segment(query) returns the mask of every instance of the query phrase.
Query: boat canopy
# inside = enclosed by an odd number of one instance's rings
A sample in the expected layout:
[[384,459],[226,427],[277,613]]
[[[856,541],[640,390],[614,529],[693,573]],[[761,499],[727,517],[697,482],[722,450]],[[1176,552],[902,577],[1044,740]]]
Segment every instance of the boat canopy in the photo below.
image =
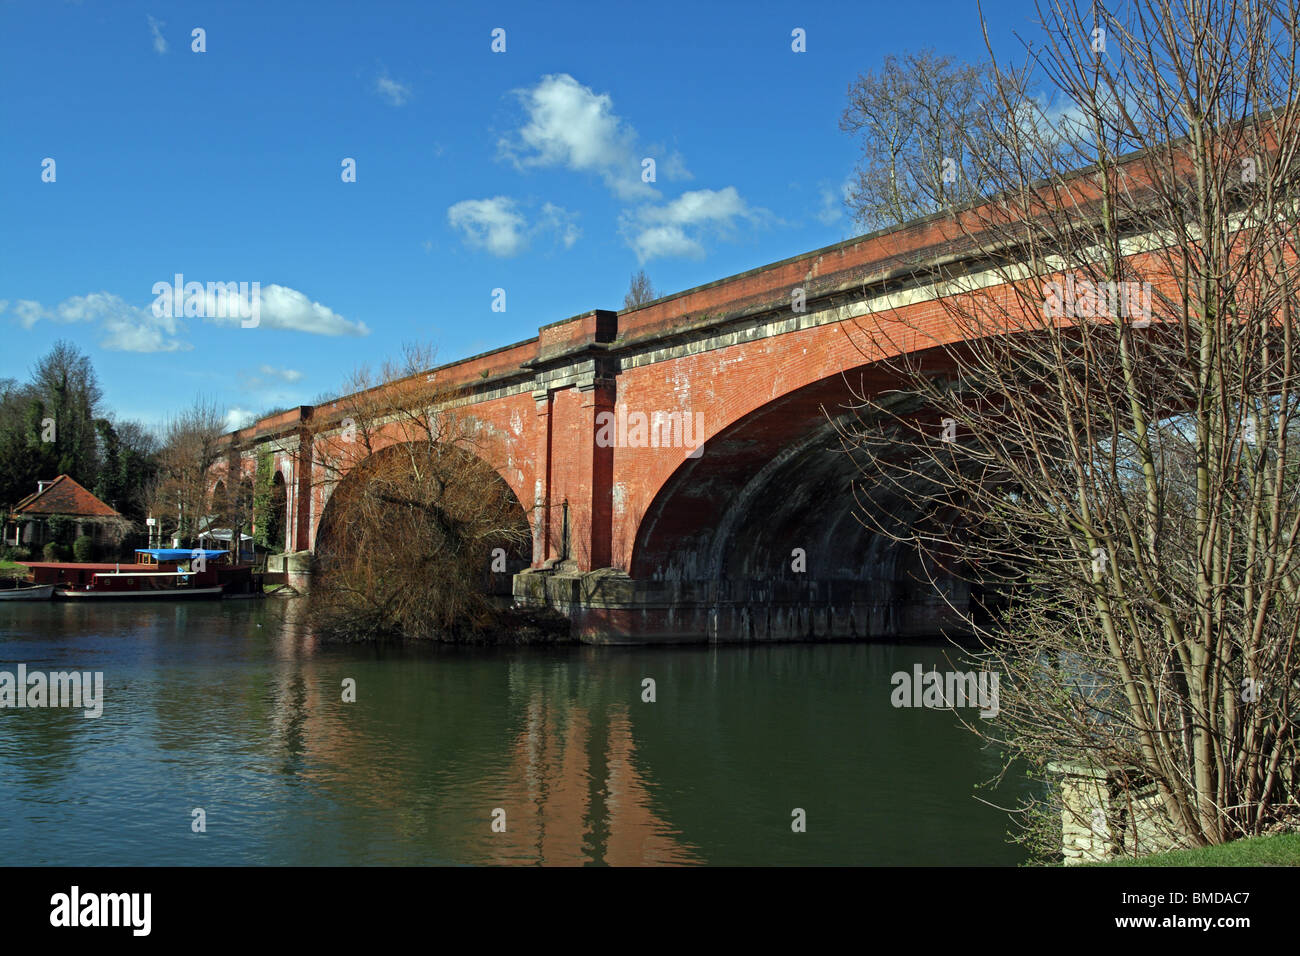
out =
[[201,556],[206,560],[214,560],[229,553],[224,550],[194,549],[145,548],[147,549],[136,549],[136,553],[143,553],[151,555],[159,562],[189,560]]
[[[204,531],[199,534],[200,539],[209,539],[228,542],[232,539],[234,533],[232,529],[228,528],[215,528],[210,530]],[[251,542],[254,540],[252,536],[241,532],[240,537],[241,544],[245,542]]]

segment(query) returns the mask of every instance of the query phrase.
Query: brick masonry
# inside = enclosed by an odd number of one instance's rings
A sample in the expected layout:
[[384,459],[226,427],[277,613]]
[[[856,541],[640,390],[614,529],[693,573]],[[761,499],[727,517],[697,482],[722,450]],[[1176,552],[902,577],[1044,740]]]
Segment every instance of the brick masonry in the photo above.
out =
[[[620,313],[597,310],[542,327],[535,337],[429,371],[441,383],[460,389],[459,405],[489,437],[490,462],[510,486],[533,529],[532,567],[514,579],[516,600],[553,605],[571,616],[579,633],[590,640],[739,640],[933,633],[946,624],[944,601],[915,585],[921,570],[868,538],[852,518],[851,466],[834,452],[826,421],[850,400],[850,384],[884,388],[876,359],[960,340],[929,271],[940,260],[958,260],[970,246],[952,219],[934,216],[898,230],[855,239],[711,283]],[[332,487],[313,463],[312,454],[336,439],[346,406],[338,402],[281,413],[228,436],[243,477],[255,472],[257,448],[270,449],[287,488],[286,551],[313,551]],[[669,448],[630,427],[611,444],[598,439],[601,415],[684,415],[703,423],[703,444],[668,434]],[[231,459],[214,467],[213,482],[230,476]],[[793,571],[795,548],[806,552],[807,571]],[[792,306],[793,290],[803,290],[804,311]]]

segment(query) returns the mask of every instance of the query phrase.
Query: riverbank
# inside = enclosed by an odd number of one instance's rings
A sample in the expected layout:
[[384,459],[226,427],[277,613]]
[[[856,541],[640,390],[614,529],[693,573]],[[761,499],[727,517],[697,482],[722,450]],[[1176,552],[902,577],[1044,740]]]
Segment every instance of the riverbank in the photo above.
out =
[[396,631],[386,630],[371,619],[336,617],[330,620],[316,619],[315,632],[322,643],[328,645],[404,644],[415,645],[448,644],[508,647],[542,645],[548,646],[571,645],[581,643],[573,636],[569,619],[547,609],[509,608],[497,611],[490,623],[478,626],[467,624],[461,627],[442,630],[430,636],[413,638]]
[[1214,846],[1160,853],[1134,859],[1127,858],[1086,865],[1108,867],[1238,867],[1261,866],[1300,866],[1300,833],[1288,833],[1244,839]]

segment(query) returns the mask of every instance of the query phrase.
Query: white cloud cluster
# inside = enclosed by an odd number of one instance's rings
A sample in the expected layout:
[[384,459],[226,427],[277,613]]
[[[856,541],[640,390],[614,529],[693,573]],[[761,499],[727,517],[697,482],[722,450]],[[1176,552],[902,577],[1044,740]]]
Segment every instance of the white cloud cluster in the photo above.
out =
[[621,225],[624,236],[642,263],[657,258],[675,257],[700,258],[704,255],[703,237],[728,235],[740,220],[756,224],[764,217],[764,211],[750,207],[732,185],[720,190],[705,189],[690,191],[663,205],[644,206],[624,215]]
[[252,411],[238,407],[232,407],[226,412],[225,422],[227,431],[235,431],[246,427],[255,420],[255,415]]
[[[664,204],[658,190],[642,178],[644,158],[655,158],[655,180],[691,178],[680,155],[658,147],[640,148],[635,129],[615,113],[610,95],[593,91],[566,73],[545,75],[534,87],[515,91],[527,114],[522,127],[498,141],[499,152],[518,168],[557,167],[598,175],[617,200],[638,205],[621,213],[619,229],[641,262],[672,256],[702,258],[705,238],[729,235],[740,220],[760,224],[768,213],[748,206],[734,186],[690,191]],[[568,249],[580,235],[574,215],[552,204],[545,204],[536,223],[531,227],[517,200],[504,196],[460,201],[448,209],[449,225],[463,233],[467,243],[504,258],[516,255],[528,246],[531,235],[543,230],[553,230]]]
[[13,313],[19,325],[28,330],[41,320],[64,324],[79,323],[97,324],[105,335],[99,344],[106,350],[140,352],[165,352],[187,350],[193,347],[176,338],[177,324],[175,317],[153,315],[152,309],[133,306],[115,294],[100,292],[68,298],[49,309],[36,300],[16,300]]
[[[599,175],[613,194],[625,200],[658,198],[658,192],[641,178],[642,169],[635,130],[614,113],[612,99],[608,94],[597,94],[567,74],[545,75],[534,88],[516,91],[528,114],[527,122],[514,137],[503,138],[499,143],[500,150],[521,168],[558,166]],[[665,172],[680,175],[686,172],[679,157],[673,156],[665,165]]]
[[389,100],[393,106],[403,106],[410,96],[412,88],[408,85],[394,80],[385,72],[377,77],[375,83],[375,91]]
[[[9,313],[17,324],[28,330],[41,321],[69,324],[80,323],[97,325],[102,335],[98,345],[105,350],[143,353],[185,351],[194,347],[179,338],[183,308],[170,310],[136,306],[111,293],[99,292],[81,296],[73,296],[49,308],[35,300],[17,299]],[[367,335],[370,331],[364,323],[350,321],[295,289],[272,284],[261,289],[259,304],[259,327],[281,329],[321,335]],[[225,316],[210,319],[219,324],[241,324],[240,312],[232,300],[224,303]],[[219,294],[204,294],[203,311],[206,316],[217,316]],[[247,295],[238,299],[247,315]]]
[[[354,336],[367,336],[370,331],[364,322],[349,320],[297,290],[276,284],[261,286],[258,302],[259,312],[258,327],[294,331],[327,336],[349,335]],[[218,309],[218,296],[207,294],[205,314],[218,324],[240,325],[251,311],[251,289],[246,296],[241,289],[240,297]]]
[[299,371],[286,368],[282,369],[278,369],[266,364],[259,366],[259,372],[263,375],[278,379],[288,383],[294,383],[301,380],[304,375]]
[[[241,392],[250,398],[256,398],[261,407],[284,406],[300,403],[301,397],[295,389],[284,387],[295,385],[304,378],[303,373],[297,370],[288,368],[280,368],[264,363],[255,370],[240,370],[239,375],[241,382]],[[235,414],[251,417],[247,410],[240,408],[233,409],[227,421],[236,420]],[[233,424],[232,428],[242,427],[242,424]]]
[[834,226],[846,218],[845,205],[852,189],[852,179],[846,179],[836,189],[825,185],[819,191],[820,207],[816,214],[816,218],[823,226]]
[[509,258],[521,251],[525,244],[524,231],[527,225],[526,220],[517,210],[517,201],[504,196],[498,196],[487,199],[462,200],[448,208],[448,221],[451,226],[464,232],[468,245],[485,249],[493,255]]
[[554,232],[565,248],[571,248],[581,234],[575,215],[552,203],[542,205],[538,219],[531,225],[516,200],[505,196],[497,196],[486,199],[463,200],[448,208],[448,222],[452,227],[464,233],[466,243],[472,247],[483,249],[495,256],[507,258],[516,255],[528,246],[532,238],[547,232]]

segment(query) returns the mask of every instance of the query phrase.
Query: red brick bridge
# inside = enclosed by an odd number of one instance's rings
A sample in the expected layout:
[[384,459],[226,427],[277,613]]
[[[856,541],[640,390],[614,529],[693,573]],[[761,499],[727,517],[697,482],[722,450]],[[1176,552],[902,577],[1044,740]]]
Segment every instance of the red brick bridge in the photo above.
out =
[[[511,569],[514,599],[559,608],[585,640],[735,640],[816,637],[895,637],[936,633],[949,618],[947,604],[913,554],[869,533],[856,518],[850,485],[857,472],[831,424],[851,402],[850,386],[880,389],[888,385],[866,330],[887,322],[914,350],[957,339],[929,269],[941,261],[978,278],[977,253],[956,239],[951,217],[936,216],[898,229],[850,240],[618,312],[597,310],[541,327],[536,337],[431,370],[466,396],[464,410],[497,439],[501,454],[491,464],[511,487],[533,530],[531,565]],[[273,453],[276,488],[283,483],[284,549],[299,553],[289,564],[307,570],[331,491],[313,460],[313,447],[345,414],[337,403],[297,409],[261,420],[229,437],[245,482],[252,475],[259,449]],[[950,600],[965,601],[962,585],[950,576]],[[899,501],[898,517],[907,521],[907,502]]]

